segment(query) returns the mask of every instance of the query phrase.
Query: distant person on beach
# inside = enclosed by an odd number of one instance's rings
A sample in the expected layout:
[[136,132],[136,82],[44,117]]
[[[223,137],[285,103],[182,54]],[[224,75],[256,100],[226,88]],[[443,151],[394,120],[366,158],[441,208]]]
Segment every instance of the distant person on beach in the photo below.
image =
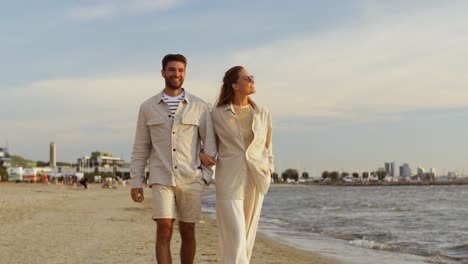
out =
[[215,132],[218,142],[218,161],[201,152],[200,157],[206,166],[216,164],[216,212],[223,263],[249,263],[251,257],[254,244],[264,196],[269,188],[271,174],[274,170],[272,150],[272,125],[270,113],[266,108],[256,104],[249,96],[256,92],[254,77],[244,68],[236,65],[225,73],[217,105],[212,111],[212,115]]
[[152,217],[157,226],[156,237],[156,258],[158,263],[172,263],[170,248],[171,238],[175,219],[179,220],[179,229],[182,241],[180,253],[181,257],[181,263],[193,263],[195,255],[196,244],[195,235],[195,224],[201,216],[201,203],[205,185],[209,183],[213,173],[210,168],[202,166],[199,156],[202,147],[205,154],[215,157],[216,153],[216,142],[209,107],[205,102],[191,94],[182,87],[185,78],[187,61],[183,55],[177,54],[170,54],[163,57],[161,74],[165,81],[165,88],[143,103],[140,107],[131,162],[131,175],[132,183],[131,196],[134,202],[140,202],[144,201],[145,168],[149,159],[149,184],[152,190],[153,198],[153,210]]
[[48,176],[43,170],[42,173],[41,179],[42,183],[47,184],[48,184]]
[[79,182],[82,186],[84,186],[85,189],[87,189],[87,185],[88,179],[86,177],[82,177]]

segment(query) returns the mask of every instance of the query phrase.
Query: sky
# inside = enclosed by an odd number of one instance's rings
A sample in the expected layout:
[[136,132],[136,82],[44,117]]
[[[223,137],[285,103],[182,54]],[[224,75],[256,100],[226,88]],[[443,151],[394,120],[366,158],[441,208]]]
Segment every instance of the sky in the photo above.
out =
[[132,147],[139,104],[165,88],[160,72],[162,57],[169,53],[182,53],[188,58],[187,76],[184,85],[185,89],[210,103],[215,104],[224,72],[232,66],[241,65],[256,77],[257,92],[252,98],[269,109],[273,118],[273,145],[277,172],[292,168],[318,175],[324,170],[364,171],[383,167],[384,162],[409,163],[414,172],[418,164],[427,169],[435,167],[438,174],[454,171],[468,174],[468,73],[468,2],[452,0],[443,1],[421,0],[406,1],[352,0],[233,1],[147,0],[25,1],[0,1],[0,146],[8,144],[11,153],[35,160],[48,160],[50,142],[56,142],[58,161],[71,162],[96,150],[105,151],[129,161]]

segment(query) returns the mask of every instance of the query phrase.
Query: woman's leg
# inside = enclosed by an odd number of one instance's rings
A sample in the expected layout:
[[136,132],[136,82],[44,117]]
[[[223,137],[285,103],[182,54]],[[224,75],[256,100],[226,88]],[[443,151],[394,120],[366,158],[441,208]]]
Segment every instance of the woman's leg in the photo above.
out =
[[249,262],[252,255],[252,251],[254,246],[259,220],[260,218],[264,195],[260,194],[252,178],[248,177],[247,183],[244,203],[243,207],[245,220],[246,234],[246,253]]
[[220,199],[216,201],[216,209],[219,237],[219,241],[221,252],[222,264],[248,264],[249,262],[246,251],[247,247],[246,242],[246,233],[244,213],[244,200],[224,200]]

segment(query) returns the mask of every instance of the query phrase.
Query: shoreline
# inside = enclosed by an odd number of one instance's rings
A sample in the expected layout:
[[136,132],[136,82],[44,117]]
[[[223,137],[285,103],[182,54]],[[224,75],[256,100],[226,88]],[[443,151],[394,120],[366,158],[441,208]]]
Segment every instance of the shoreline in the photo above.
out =
[[[89,184],[89,190],[62,184],[50,184],[12,183],[0,182],[0,244],[2,248],[0,258],[7,263],[139,263],[155,263],[154,243],[156,226],[151,219],[151,189],[145,188],[145,201],[139,204],[132,202],[129,193],[131,188],[119,185],[116,189],[104,189],[98,184]],[[258,232],[251,263],[260,264],[281,263],[318,264],[337,264],[334,259],[285,245]],[[196,226],[197,248],[195,263],[221,263],[219,257],[216,221],[205,212]],[[172,238],[171,249],[174,263],[180,263],[180,236],[176,226]]]
[[379,186],[386,187],[409,186],[447,186],[452,185],[457,186],[464,185],[468,185],[468,181],[454,181],[452,182],[358,182],[354,183],[346,182],[339,182],[333,183],[329,182],[325,183],[321,182],[308,182],[286,183],[272,183],[269,187],[283,187],[296,186],[294,187],[303,186],[316,186],[320,187],[322,186],[341,187],[345,186],[346,187],[374,187]]
[[[263,264],[274,263],[281,264],[290,262],[291,263],[307,264],[311,263],[318,264],[336,264],[341,263],[330,257],[324,256],[317,253],[296,248],[269,237],[260,231],[258,231],[256,237],[251,263],[259,263]],[[213,226],[217,228],[216,220],[213,216],[213,214],[204,212],[203,215],[203,221],[209,222]],[[274,255],[274,259],[270,257]]]

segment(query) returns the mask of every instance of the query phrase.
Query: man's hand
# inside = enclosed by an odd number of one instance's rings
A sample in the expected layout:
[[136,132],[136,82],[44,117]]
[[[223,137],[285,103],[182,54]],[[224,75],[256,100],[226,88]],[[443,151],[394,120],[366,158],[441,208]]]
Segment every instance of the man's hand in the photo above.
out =
[[210,167],[216,164],[216,158],[208,155],[202,152],[200,152],[199,155],[200,160],[203,166],[208,167]]
[[131,196],[134,202],[142,202],[144,200],[143,189],[144,188],[133,188],[135,189],[131,189]]

